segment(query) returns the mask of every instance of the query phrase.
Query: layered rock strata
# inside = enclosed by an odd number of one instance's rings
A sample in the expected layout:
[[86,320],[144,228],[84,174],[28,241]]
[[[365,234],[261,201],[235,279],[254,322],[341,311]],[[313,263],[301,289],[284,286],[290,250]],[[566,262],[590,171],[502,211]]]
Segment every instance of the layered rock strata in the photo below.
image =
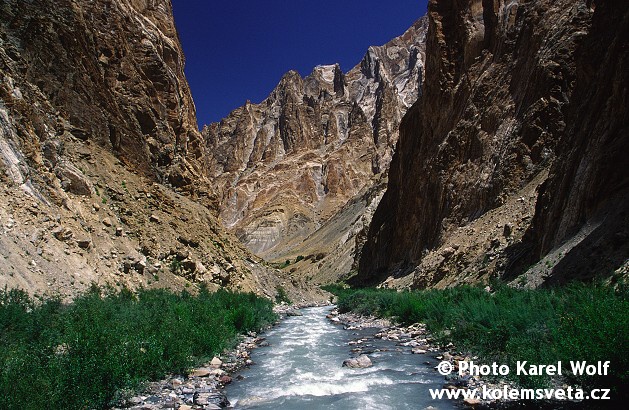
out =
[[289,272],[291,276],[302,278],[307,282],[318,286],[324,284],[332,284],[347,280],[356,273],[360,256],[374,212],[384,193],[386,186],[386,179],[384,176],[375,182],[373,186],[367,187],[343,206],[338,212],[314,232],[306,237],[302,242],[291,248],[276,251],[267,255],[268,259],[274,261],[277,266]]
[[351,198],[373,183],[374,177],[387,169],[398,134],[398,126],[404,112],[417,98],[423,73],[426,19],[420,19],[403,35],[380,47],[371,47],[361,62],[346,74],[336,65],[318,66],[304,79],[295,70],[286,74],[269,97],[259,104],[247,103],[220,122],[204,127],[203,134],[212,156],[208,158],[207,166],[218,196],[221,222],[236,234],[247,247],[260,255],[269,255],[291,249],[335,214]]

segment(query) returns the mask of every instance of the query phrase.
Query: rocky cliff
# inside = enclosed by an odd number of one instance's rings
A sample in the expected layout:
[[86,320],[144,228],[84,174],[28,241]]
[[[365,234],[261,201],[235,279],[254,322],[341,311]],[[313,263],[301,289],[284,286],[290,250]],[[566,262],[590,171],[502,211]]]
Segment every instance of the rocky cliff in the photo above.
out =
[[137,286],[188,286],[193,282],[207,282],[212,287],[225,286],[272,294],[282,281],[289,292],[296,294],[293,284],[275,276],[278,272],[265,266],[219,227],[211,209],[214,205],[203,167],[207,150],[196,127],[195,110],[183,71],[184,61],[168,0],[96,0],[26,1],[10,0],[0,3],[0,177],[3,181],[0,193],[0,254],[0,286],[21,287],[33,292],[55,292],[67,296],[92,283]]
[[617,1],[544,1],[491,0],[435,1],[429,2],[429,24],[426,49],[426,76],[422,96],[409,111],[402,122],[398,146],[391,165],[388,188],[374,216],[355,283],[407,282],[410,276],[415,287],[444,286],[504,275],[513,279],[532,264],[536,264],[517,283],[542,284],[550,278],[607,275],[627,261],[629,253],[627,237],[627,144],[627,45],[628,3]]
[[629,162],[629,9],[627,2],[591,2],[594,9],[590,30],[575,54],[576,84],[570,104],[566,108],[569,120],[558,142],[557,159],[550,168],[550,176],[540,188],[534,217],[524,242],[523,257],[514,260],[515,274],[541,258],[545,261],[553,257],[557,262],[548,281],[552,283],[563,282],[575,278],[586,279],[596,275],[607,276],[614,271],[626,275],[629,270]]
[[218,196],[221,222],[236,234],[249,249],[268,258],[273,258],[300,244],[302,240],[338,212],[349,199],[373,184],[376,176],[387,169],[398,135],[398,126],[404,112],[417,99],[423,72],[426,19],[420,19],[403,35],[380,47],[370,47],[362,62],[345,74],[338,65],[318,66],[304,79],[294,70],[286,74],[268,98],[259,104],[249,103],[233,112],[222,121],[205,127],[202,133],[212,154],[208,159],[207,168]]

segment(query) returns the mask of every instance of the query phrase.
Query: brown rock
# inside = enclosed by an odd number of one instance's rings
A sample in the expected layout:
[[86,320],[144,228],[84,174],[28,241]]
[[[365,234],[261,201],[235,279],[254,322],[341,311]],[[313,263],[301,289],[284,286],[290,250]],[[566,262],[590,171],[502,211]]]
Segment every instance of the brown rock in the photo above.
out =
[[[513,227],[510,238],[521,242],[497,251],[496,258],[514,259],[506,263],[492,263],[471,251],[465,265],[474,265],[488,276],[517,272],[516,263],[524,268],[575,235],[589,221],[605,214],[605,223],[561,265],[566,278],[581,271],[581,277],[613,272],[629,255],[629,241],[612,246],[612,233],[629,233],[629,191],[625,174],[614,170],[629,169],[626,153],[629,149],[625,130],[629,113],[626,103],[627,76],[622,73],[628,54],[620,49],[629,15],[627,7],[615,1],[593,10],[569,0],[541,0],[497,7],[495,2],[444,3],[433,0],[429,2],[430,27],[426,48],[426,78],[421,99],[408,111],[401,124],[397,152],[391,164],[388,188],[374,216],[359,265],[359,274],[350,281],[355,284],[379,283],[392,273],[399,277],[414,272],[414,286],[422,288],[440,283],[452,285],[460,271],[427,262],[426,250],[438,249],[446,240],[462,235],[459,229],[503,208]],[[483,225],[475,237],[466,237],[468,249],[484,246],[501,229]],[[535,197],[535,187],[542,182],[532,224],[517,211]],[[592,261],[593,243],[605,254]],[[519,189],[530,186],[531,194],[516,196]],[[529,231],[522,237],[513,238],[520,229]],[[601,42],[615,46],[600,47]]]
[[513,229],[513,225],[510,223],[508,223],[504,225],[503,232],[503,236],[506,237],[510,237]]
[[212,371],[212,369],[210,368],[203,367],[195,369],[193,371],[189,373],[189,377],[206,377],[210,375]]
[[76,239],[77,245],[79,248],[86,249],[90,248],[91,244],[91,240],[88,238],[78,238],[80,239]]
[[475,406],[481,404],[481,400],[477,398],[472,398],[468,397],[464,399],[464,403],[467,405],[471,406]]
[[87,178],[83,174],[80,170],[70,163],[65,163],[57,168],[56,173],[61,182],[61,185],[63,189],[74,194],[81,195],[91,195],[91,185]]
[[52,232],[53,236],[57,239],[61,241],[66,241],[72,238],[73,234],[72,230],[66,227],[56,227]]
[[304,79],[295,71],[288,72],[262,104],[247,103],[233,112],[221,122],[204,127],[203,133],[211,148],[209,164],[214,186],[219,196],[221,219],[234,230],[245,245],[261,256],[279,250],[288,243],[297,243],[336,213],[354,196],[373,185],[373,176],[387,170],[397,138],[400,118],[417,97],[423,71],[423,54],[427,19],[421,18],[401,36],[382,46],[370,47],[362,61],[347,73],[343,73],[338,65],[318,66]]
[[182,380],[180,379],[174,378],[171,383],[173,387],[177,387],[183,384]]

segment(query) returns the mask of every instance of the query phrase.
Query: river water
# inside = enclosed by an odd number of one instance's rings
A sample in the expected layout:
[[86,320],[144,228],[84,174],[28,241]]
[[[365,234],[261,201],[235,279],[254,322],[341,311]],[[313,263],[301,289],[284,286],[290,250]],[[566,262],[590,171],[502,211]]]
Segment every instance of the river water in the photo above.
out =
[[[446,400],[440,401],[431,399],[428,388],[437,389],[443,387],[443,378],[432,368],[438,362],[426,355],[413,355],[408,347],[396,346],[394,342],[371,338],[361,345],[374,352],[367,352],[374,365],[364,369],[351,369],[342,367],[342,361],[352,356],[350,341],[373,335],[379,329],[344,330],[342,326],[333,324],[325,317],[333,307],[315,307],[301,310],[303,316],[288,317],[280,324],[265,334],[270,346],[253,350],[251,357],[256,364],[240,373],[245,379],[229,384],[226,393],[235,409],[423,409],[430,406],[437,409],[453,409],[455,404]],[[431,365],[424,364],[428,360],[432,361]]]

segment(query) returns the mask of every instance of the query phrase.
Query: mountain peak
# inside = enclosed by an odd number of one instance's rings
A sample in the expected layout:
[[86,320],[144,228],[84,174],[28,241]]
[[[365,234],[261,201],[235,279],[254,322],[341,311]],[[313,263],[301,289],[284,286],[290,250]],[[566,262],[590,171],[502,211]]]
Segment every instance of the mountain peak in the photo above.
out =
[[221,199],[221,219],[224,225],[230,227],[252,251],[267,255],[290,243],[298,241],[335,213],[351,198],[371,183],[375,174],[387,169],[397,137],[398,124],[411,102],[417,99],[423,74],[423,44],[417,41],[416,28],[410,28],[406,33],[382,46],[368,48],[368,70],[361,69],[362,62],[344,74],[338,64],[323,64],[315,67],[304,79],[294,69],[285,74],[268,98],[245,115],[241,110],[236,110],[217,126],[205,128],[204,135],[216,148],[209,161],[215,187]]

